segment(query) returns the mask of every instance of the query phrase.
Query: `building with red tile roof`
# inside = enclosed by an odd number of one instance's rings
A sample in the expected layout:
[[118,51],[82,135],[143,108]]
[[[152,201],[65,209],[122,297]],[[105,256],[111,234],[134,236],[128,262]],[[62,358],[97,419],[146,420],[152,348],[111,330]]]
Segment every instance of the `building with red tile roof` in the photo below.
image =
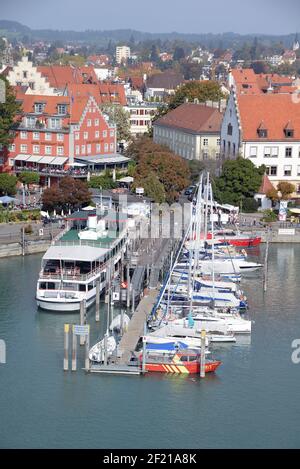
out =
[[293,93],[294,89],[293,85],[295,81],[290,77],[283,76],[276,74],[256,74],[253,69],[247,69],[237,68],[230,71],[228,82],[229,86],[234,89],[237,94],[246,95],[254,95],[266,93]]
[[293,95],[281,93],[246,95],[237,94],[233,91],[230,96],[224,116],[221,129],[221,153],[223,158],[235,158],[240,155],[251,160],[256,166],[265,165],[268,177],[274,185],[283,180],[294,183],[300,193],[300,106],[299,95]]
[[168,146],[175,153],[187,159],[193,159],[202,160],[219,158],[220,154],[220,133],[222,118],[221,112],[217,109],[203,104],[186,103],[169,112],[164,116],[153,122],[153,138],[155,143],[163,144]]

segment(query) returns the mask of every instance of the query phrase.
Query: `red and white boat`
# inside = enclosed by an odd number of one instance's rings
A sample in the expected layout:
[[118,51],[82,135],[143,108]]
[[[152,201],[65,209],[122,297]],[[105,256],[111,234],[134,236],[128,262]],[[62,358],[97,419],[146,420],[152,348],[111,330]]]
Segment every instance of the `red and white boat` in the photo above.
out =
[[[194,352],[182,351],[181,352],[161,354],[147,352],[145,362],[145,370],[148,372],[154,372],[176,374],[200,374],[200,355]],[[221,361],[213,360],[209,360],[205,359],[205,373],[215,372],[217,368],[221,365]],[[142,355],[140,355],[140,365],[142,368]]]
[[[258,246],[262,241],[261,237],[244,234],[230,230],[224,230],[218,231],[214,234],[215,241],[223,243],[228,243],[231,245],[238,247],[251,247]],[[210,232],[207,237],[208,239],[212,239],[212,235]]]

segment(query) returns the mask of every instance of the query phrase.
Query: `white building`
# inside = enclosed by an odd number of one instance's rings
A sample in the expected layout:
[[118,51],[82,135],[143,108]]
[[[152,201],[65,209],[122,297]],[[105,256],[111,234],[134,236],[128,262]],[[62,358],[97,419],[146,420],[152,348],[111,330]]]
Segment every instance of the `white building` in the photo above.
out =
[[27,56],[23,56],[21,61],[18,62],[16,66],[14,66],[12,70],[9,71],[7,78],[11,86],[17,86],[28,87],[26,94],[31,94],[51,96],[58,95],[50,85],[46,78],[41,74],[33,64],[33,63],[29,61]]
[[116,49],[116,62],[119,64],[123,63],[121,62],[126,62],[131,56],[131,54],[130,47],[126,46],[117,46]]
[[166,145],[175,153],[184,158],[191,160],[220,160],[220,131],[222,119],[222,114],[218,109],[202,104],[196,104],[186,103],[169,112],[164,116],[157,120],[153,124],[153,138],[155,143]]
[[156,113],[158,108],[157,104],[153,103],[145,103],[134,103],[130,104],[124,108],[130,115],[130,128],[131,134],[135,137],[147,133],[152,126],[152,120]]
[[229,99],[221,127],[221,150],[222,158],[235,158],[240,155],[245,158],[249,158],[256,166],[265,165],[267,174],[274,187],[281,181],[288,181],[296,186],[296,191],[300,196],[300,105],[290,94],[277,93],[253,95],[236,95],[233,91]]

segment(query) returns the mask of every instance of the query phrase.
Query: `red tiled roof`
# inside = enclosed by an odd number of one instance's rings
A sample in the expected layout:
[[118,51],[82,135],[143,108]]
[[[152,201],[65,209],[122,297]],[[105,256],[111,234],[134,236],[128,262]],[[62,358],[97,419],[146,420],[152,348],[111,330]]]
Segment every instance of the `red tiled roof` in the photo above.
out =
[[91,95],[95,97],[96,100],[99,105],[104,104],[111,103],[121,104],[119,105],[125,106],[127,102],[125,92],[124,86],[120,84],[102,83],[96,84],[72,84],[68,85],[68,94],[73,97],[80,96],[87,96]]
[[236,92],[239,94],[248,95],[261,94],[267,91],[272,85],[274,93],[287,93],[292,92],[290,87],[291,87],[293,83],[293,79],[290,77],[283,76],[276,74],[255,74],[254,69],[233,69],[231,72],[235,82],[236,88]]
[[220,132],[222,117],[223,117],[219,110],[211,107],[200,104],[186,103],[167,113],[166,115],[155,121],[153,125],[163,126],[186,130],[186,131],[194,133],[215,133]]
[[263,177],[262,183],[258,191],[258,194],[264,194],[266,195],[270,190],[274,189],[274,187],[267,175],[265,174]]
[[38,66],[37,71],[41,73],[45,77],[49,83],[51,87],[55,88],[62,89],[68,85],[68,84],[97,83],[98,80],[93,67],[83,67],[61,66]]
[[[243,141],[253,141],[258,140],[265,141],[287,141],[300,140],[300,105],[293,102],[289,94],[262,94],[254,96],[250,95],[237,95],[238,105],[241,120],[243,136]],[[285,138],[284,129],[289,121],[293,122],[294,130],[294,138]],[[262,122],[269,133],[267,139],[259,138],[257,131]]]

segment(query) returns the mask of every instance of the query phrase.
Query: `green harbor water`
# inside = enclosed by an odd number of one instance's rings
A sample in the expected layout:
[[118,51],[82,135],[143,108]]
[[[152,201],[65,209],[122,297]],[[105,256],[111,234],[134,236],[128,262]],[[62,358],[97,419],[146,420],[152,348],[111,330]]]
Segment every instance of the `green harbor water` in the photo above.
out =
[[[224,362],[216,373],[201,381],[197,377],[171,376],[150,374],[144,377],[131,377],[87,375],[80,369],[75,373],[63,373],[63,326],[65,322],[77,323],[77,315],[50,314],[37,311],[34,298],[41,257],[37,255],[0,260],[0,339],[5,340],[7,348],[7,364],[0,364],[0,448],[6,448],[250,448],[295,448],[300,446],[299,420],[300,416],[300,366],[291,363],[292,341],[300,338],[300,245],[270,245],[268,290],[265,295],[262,290],[262,279],[258,274],[244,281],[243,285],[250,302],[249,316],[254,322],[251,343],[221,347],[213,353]],[[94,311],[90,310],[89,316],[92,332],[92,345],[106,327],[103,310],[99,327],[94,321]],[[83,356],[80,350],[79,367],[83,366]],[[259,254],[262,260],[264,247]]]

